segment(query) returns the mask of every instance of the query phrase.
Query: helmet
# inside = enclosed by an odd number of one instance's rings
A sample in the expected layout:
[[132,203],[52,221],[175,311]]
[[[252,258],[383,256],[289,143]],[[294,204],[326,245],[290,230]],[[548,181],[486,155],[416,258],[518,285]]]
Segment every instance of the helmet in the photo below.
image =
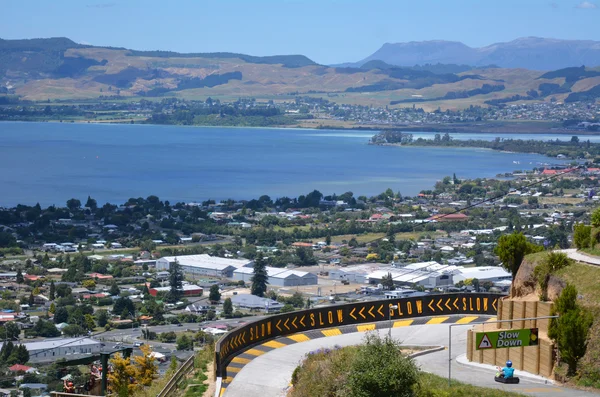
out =
[[510,368],[511,366],[512,368],[512,360],[511,362],[510,360],[506,362],[506,366]]

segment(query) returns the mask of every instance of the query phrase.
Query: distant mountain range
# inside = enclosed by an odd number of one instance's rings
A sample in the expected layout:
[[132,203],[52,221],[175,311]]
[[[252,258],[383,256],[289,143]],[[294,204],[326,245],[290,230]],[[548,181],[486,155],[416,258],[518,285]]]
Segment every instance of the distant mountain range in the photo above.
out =
[[472,48],[460,42],[437,40],[400,43],[387,43],[374,53],[361,61],[335,66],[354,67],[359,67],[372,60],[379,60],[391,65],[404,66],[409,66],[429,64],[463,64],[477,67],[491,65],[495,65],[502,68],[523,68],[533,70],[552,70],[569,67],[585,65],[591,67],[600,65],[600,41],[582,40],[566,40],[530,37],[526,37],[507,42],[494,44],[478,48]]
[[65,38],[27,40],[0,40],[0,105],[16,98],[37,101],[60,100],[101,100],[127,97],[148,98],[172,97],[204,100],[208,97],[230,101],[242,97],[251,97],[264,100],[293,100],[298,96],[306,95],[342,103],[382,106],[411,106],[417,104],[425,109],[468,107],[474,105],[506,106],[515,103],[531,101],[592,101],[600,99],[600,68],[582,67],[600,63],[599,42],[572,42],[542,39],[524,39],[474,50],[460,43],[443,41],[385,45],[373,55],[358,63],[337,67],[319,65],[303,55],[256,56],[232,53],[179,53],[167,51],[141,51],[122,48],[82,45]]

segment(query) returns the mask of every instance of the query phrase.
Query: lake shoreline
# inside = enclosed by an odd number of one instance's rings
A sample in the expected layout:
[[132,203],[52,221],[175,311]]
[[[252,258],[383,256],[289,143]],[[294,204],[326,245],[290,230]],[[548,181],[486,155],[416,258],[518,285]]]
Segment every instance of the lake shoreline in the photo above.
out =
[[364,131],[394,131],[410,133],[435,133],[484,134],[488,135],[501,134],[517,135],[522,134],[566,136],[580,135],[587,136],[600,136],[600,132],[581,130],[570,130],[564,129],[558,130],[553,128],[547,129],[531,129],[515,130],[520,125],[513,125],[506,129],[491,131],[485,129],[496,125],[490,123],[471,125],[441,124],[421,126],[393,126],[389,125],[375,126],[354,126],[350,127],[327,125],[322,125],[311,127],[298,125],[262,126],[241,126],[195,125],[169,124],[160,124],[144,122],[137,122],[131,123],[131,120],[115,121],[71,120],[66,121],[52,120],[0,120],[0,125],[4,123],[31,123],[74,124],[115,125],[132,125],[165,126],[193,128],[234,128],[257,129],[298,130],[326,130],[359,132]]

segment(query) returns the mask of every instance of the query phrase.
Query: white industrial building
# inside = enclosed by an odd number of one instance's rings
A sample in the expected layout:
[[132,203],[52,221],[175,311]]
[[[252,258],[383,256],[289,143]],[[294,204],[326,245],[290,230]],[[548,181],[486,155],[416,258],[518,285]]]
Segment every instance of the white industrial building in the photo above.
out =
[[186,274],[193,276],[207,276],[229,278],[233,276],[234,270],[245,267],[252,266],[253,261],[245,259],[236,259],[215,257],[205,254],[197,255],[173,256],[160,258],[156,262],[156,268],[158,271],[165,270],[169,270],[171,265],[177,261],[181,267],[182,271]]
[[468,267],[449,265],[443,265],[433,261],[427,262],[415,263],[397,267],[381,268],[372,272],[367,275],[368,282],[371,284],[380,284],[390,273],[395,285],[402,286],[420,285],[429,289],[441,287],[453,286],[461,281],[476,278],[481,282],[488,281],[494,282],[506,280],[512,280],[511,274],[501,267],[497,266],[472,267]]
[[459,267],[458,273],[454,275],[454,283],[458,283],[467,279],[471,279],[475,278],[482,282],[488,281],[492,282],[496,282],[505,280],[512,281],[512,275],[503,268],[499,266],[484,266],[480,267]]
[[[287,287],[310,285],[316,285],[318,282],[318,278],[315,274],[307,272],[282,268],[268,267],[267,265],[266,269],[268,276],[268,281],[269,285]],[[233,271],[233,279],[239,281],[250,282],[253,275],[253,268],[247,267],[242,267]]]
[[371,272],[367,269],[355,266],[351,268],[338,269],[334,269],[329,271],[329,278],[333,280],[348,281],[353,283],[357,283],[362,284],[367,283],[367,275]]
[[69,359],[70,356],[79,356],[87,354],[95,354],[100,352],[103,346],[102,342],[89,338],[59,338],[55,339],[49,339],[38,342],[23,343],[29,353],[29,362],[33,363],[52,362],[61,359]]

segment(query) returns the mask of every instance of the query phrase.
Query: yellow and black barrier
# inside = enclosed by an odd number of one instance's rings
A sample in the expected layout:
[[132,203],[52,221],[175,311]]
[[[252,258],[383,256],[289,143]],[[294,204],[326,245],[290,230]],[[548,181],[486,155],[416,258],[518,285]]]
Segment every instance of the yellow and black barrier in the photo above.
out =
[[[249,323],[232,331],[217,342],[215,350],[215,371],[217,376],[226,377],[226,366],[234,356],[250,347],[274,338],[310,330],[348,325],[409,318],[461,314],[488,315],[496,315],[498,299],[503,296],[496,294],[466,293],[454,293],[364,302],[331,306],[275,315]],[[397,309],[390,309],[394,305]]]

